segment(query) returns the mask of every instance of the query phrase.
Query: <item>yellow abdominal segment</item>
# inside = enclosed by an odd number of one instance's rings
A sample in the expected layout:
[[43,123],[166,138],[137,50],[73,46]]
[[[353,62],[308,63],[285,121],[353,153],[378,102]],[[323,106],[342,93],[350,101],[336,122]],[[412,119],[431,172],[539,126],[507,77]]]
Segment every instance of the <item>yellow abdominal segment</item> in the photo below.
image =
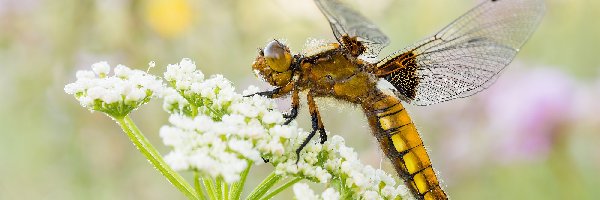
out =
[[447,199],[446,195],[440,186],[426,150],[420,137],[415,127],[408,114],[397,97],[383,94],[379,94],[376,102],[366,103],[362,103],[374,133],[387,156],[392,162],[397,172],[405,181],[409,187],[418,199]]

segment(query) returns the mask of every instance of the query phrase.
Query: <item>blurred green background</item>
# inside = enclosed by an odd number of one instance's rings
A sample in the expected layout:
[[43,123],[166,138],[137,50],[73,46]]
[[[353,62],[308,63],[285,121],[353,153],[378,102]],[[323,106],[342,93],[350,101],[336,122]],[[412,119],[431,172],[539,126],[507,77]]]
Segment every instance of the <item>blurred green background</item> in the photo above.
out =
[[[92,63],[105,60],[112,65],[121,64],[145,70],[149,61],[156,61],[157,66],[149,71],[160,76],[167,64],[179,62],[184,57],[192,58],[206,75],[219,73],[230,79],[240,90],[253,83],[265,89],[270,88],[256,79],[249,68],[258,49],[274,38],[285,38],[292,51],[299,52],[308,37],[334,40],[327,23],[311,0],[147,0],[71,0],[53,1],[31,0],[0,0],[0,154],[0,199],[181,199],[185,198],[149,165],[112,120],[100,113],[92,113],[80,107],[73,97],[64,93],[63,86],[75,80],[75,70],[88,69]],[[600,195],[600,103],[600,62],[597,55],[600,45],[600,0],[548,0],[546,16],[540,27],[497,83],[488,90],[472,97],[425,107],[408,106],[430,152],[434,166],[440,174],[449,195],[455,199],[597,199]],[[430,35],[476,4],[476,0],[347,0],[389,34],[392,42],[381,54],[386,55]],[[322,114],[327,130],[346,137],[349,145],[356,148],[364,162],[384,168],[393,173],[370,134],[363,114],[355,107],[338,102],[321,101]],[[133,118],[161,151],[167,152],[157,135],[159,127],[166,123],[167,114],[161,111],[161,102],[152,102],[133,114]],[[254,186],[270,169],[266,164],[256,169],[249,186]],[[308,129],[310,125],[305,108],[299,117],[301,126]],[[287,101],[281,101],[281,109],[287,109]],[[289,192],[277,199],[290,199]]]

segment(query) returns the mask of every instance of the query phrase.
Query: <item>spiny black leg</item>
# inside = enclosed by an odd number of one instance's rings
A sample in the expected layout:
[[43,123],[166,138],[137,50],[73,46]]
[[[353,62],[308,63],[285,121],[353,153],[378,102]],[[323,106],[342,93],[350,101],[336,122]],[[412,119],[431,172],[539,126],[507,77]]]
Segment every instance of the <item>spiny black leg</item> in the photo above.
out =
[[243,97],[249,97],[254,95],[258,95],[263,96],[270,98],[278,98],[286,95],[294,89],[294,82],[289,82],[288,84],[282,87],[279,87],[269,91],[258,92],[250,95],[246,95]]
[[327,139],[327,137],[325,129],[322,121],[315,101],[314,100],[313,95],[309,92],[307,96],[307,101],[312,119],[313,126],[313,130],[318,130],[320,135],[320,143],[323,144]]
[[264,157],[261,157],[264,163],[268,163],[269,161],[269,159],[265,159]]
[[254,94],[246,95],[243,97],[248,97],[256,95],[265,96],[269,98],[271,98],[276,94],[280,93],[281,89],[281,86],[280,88],[276,88],[272,90],[268,91],[264,91],[255,93]]
[[295,89],[292,94],[292,100],[291,109],[289,113],[283,115],[286,120],[283,125],[287,125],[296,118],[298,114],[299,104],[299,90],[297,89]]
[[320,117],[320,115],[312,94],[309,92],[307,96],[307,102],[309,107],[309,111],[311,115],[312,126],[312,130],[309,135],[303,142],[300,147],[296,150],[297,158],[297,162],[299,159],[299,155],[300,151],[304,148],[316,133],[317,129],[318,130],[320,134],[321,144],[323,144],[327,139],[327,135],[326,135],[324,127]]
[[327,136],[324,128],[322,127],[323,128],[319,128],[319,130],[320,136],[319,134],[320,140],[320,144],[324,144],[327,140]]
[[292,106],[291,111],[290,109],[290,113],[283,114],[285,115],[283,117],[287,120],[284,123],[284,125],[287,125],[297,117],[299,107],[297,106]]
[[318,117],[312,113],[311,112],[312,130],[309,135],[305,138],[303,142],[300,146],[296,151],[297,160],[296,164],[299,160],[299,156],[301,151],[315,135],[318,128]]
[[305,139],[298,149],[296,149],[296,153],[297,159],[296,163],[300,162],[299,161],[300,155],[301,150],[305,147],[315,134],[316,133],[316,129],[315,129],[311,131],[307,138],[305,138]]

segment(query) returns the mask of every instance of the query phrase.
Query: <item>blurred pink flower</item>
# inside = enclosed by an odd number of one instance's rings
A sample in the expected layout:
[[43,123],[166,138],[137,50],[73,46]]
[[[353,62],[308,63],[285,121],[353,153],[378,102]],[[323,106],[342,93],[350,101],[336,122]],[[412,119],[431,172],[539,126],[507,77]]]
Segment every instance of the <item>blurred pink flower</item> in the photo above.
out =
[[458,176],[462,173],[471,173],[491,162],[509,163],[514,162],[545,160],[559,135],[570,131],[569,127],[575,120],[578,87],[573,79],[559,70],[547,67],[533,69],[520,67],[516,64],[509,69],[489,88],[471,97],[451,101],[425,107],[414,107],[409,110],[414,111],[415,123],[425,127],[419,128],[425,139],[426,145],[433,145],[432,152],[442,152],[432,154],[433,161],[445,172],[442,176]]
[[575,85],[569,77],[557,70],[549,68],[539,68],[531,70],[523,71],[512,70],[504,76],[482,96],[484,103],[484,111],[489,121],[489,132],[496,139],[492,149],[497,155],[496,159],[508,160],[523,159],[521,160],[544,159],[551,147],[555,136],[563,131],[562,127],[572,121],[574,104]]

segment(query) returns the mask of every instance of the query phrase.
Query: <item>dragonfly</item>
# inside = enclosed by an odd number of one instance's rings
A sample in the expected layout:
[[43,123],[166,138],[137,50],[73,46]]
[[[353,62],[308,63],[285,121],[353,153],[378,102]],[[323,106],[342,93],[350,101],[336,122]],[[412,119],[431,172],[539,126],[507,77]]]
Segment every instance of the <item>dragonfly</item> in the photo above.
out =
[[[389,44],[389,38],[374,24],[347,4],[338,0],[313,0],[329,22],[337,42],[322,44],[317,52],[292,54],[289,48],[279,40],[273,40],[261,49],[252,67],[257,76],[272,85],[275,89],[256,93],[271,98],[283,98],[291,95],[291,110],[284,115],[286,125],[297,117],[300,102],[300,92],[306,92],[308,109],[311,116],[312,131],[296,151],[297,157],[305,145],[318,133],[322,144],[328,139],[315,98],[332,98],[358,105],[362,108],[370,126],[372,134],[377,140],[381,149],[392,164],[399,177],[403,179],[416,199],[448,199],[434,170],[427,151],[417,130],[402,102],[420,106],[424,106],[470,96],[477,93],[490,86],[513,59],[541,22],[545,8],[543,0],[485,0],[431,36],[413,45],[398,51],[380,60],[376,59],[381,50]],[[389,88],[381,87],[381,81],[390,83],[393,87]]]

